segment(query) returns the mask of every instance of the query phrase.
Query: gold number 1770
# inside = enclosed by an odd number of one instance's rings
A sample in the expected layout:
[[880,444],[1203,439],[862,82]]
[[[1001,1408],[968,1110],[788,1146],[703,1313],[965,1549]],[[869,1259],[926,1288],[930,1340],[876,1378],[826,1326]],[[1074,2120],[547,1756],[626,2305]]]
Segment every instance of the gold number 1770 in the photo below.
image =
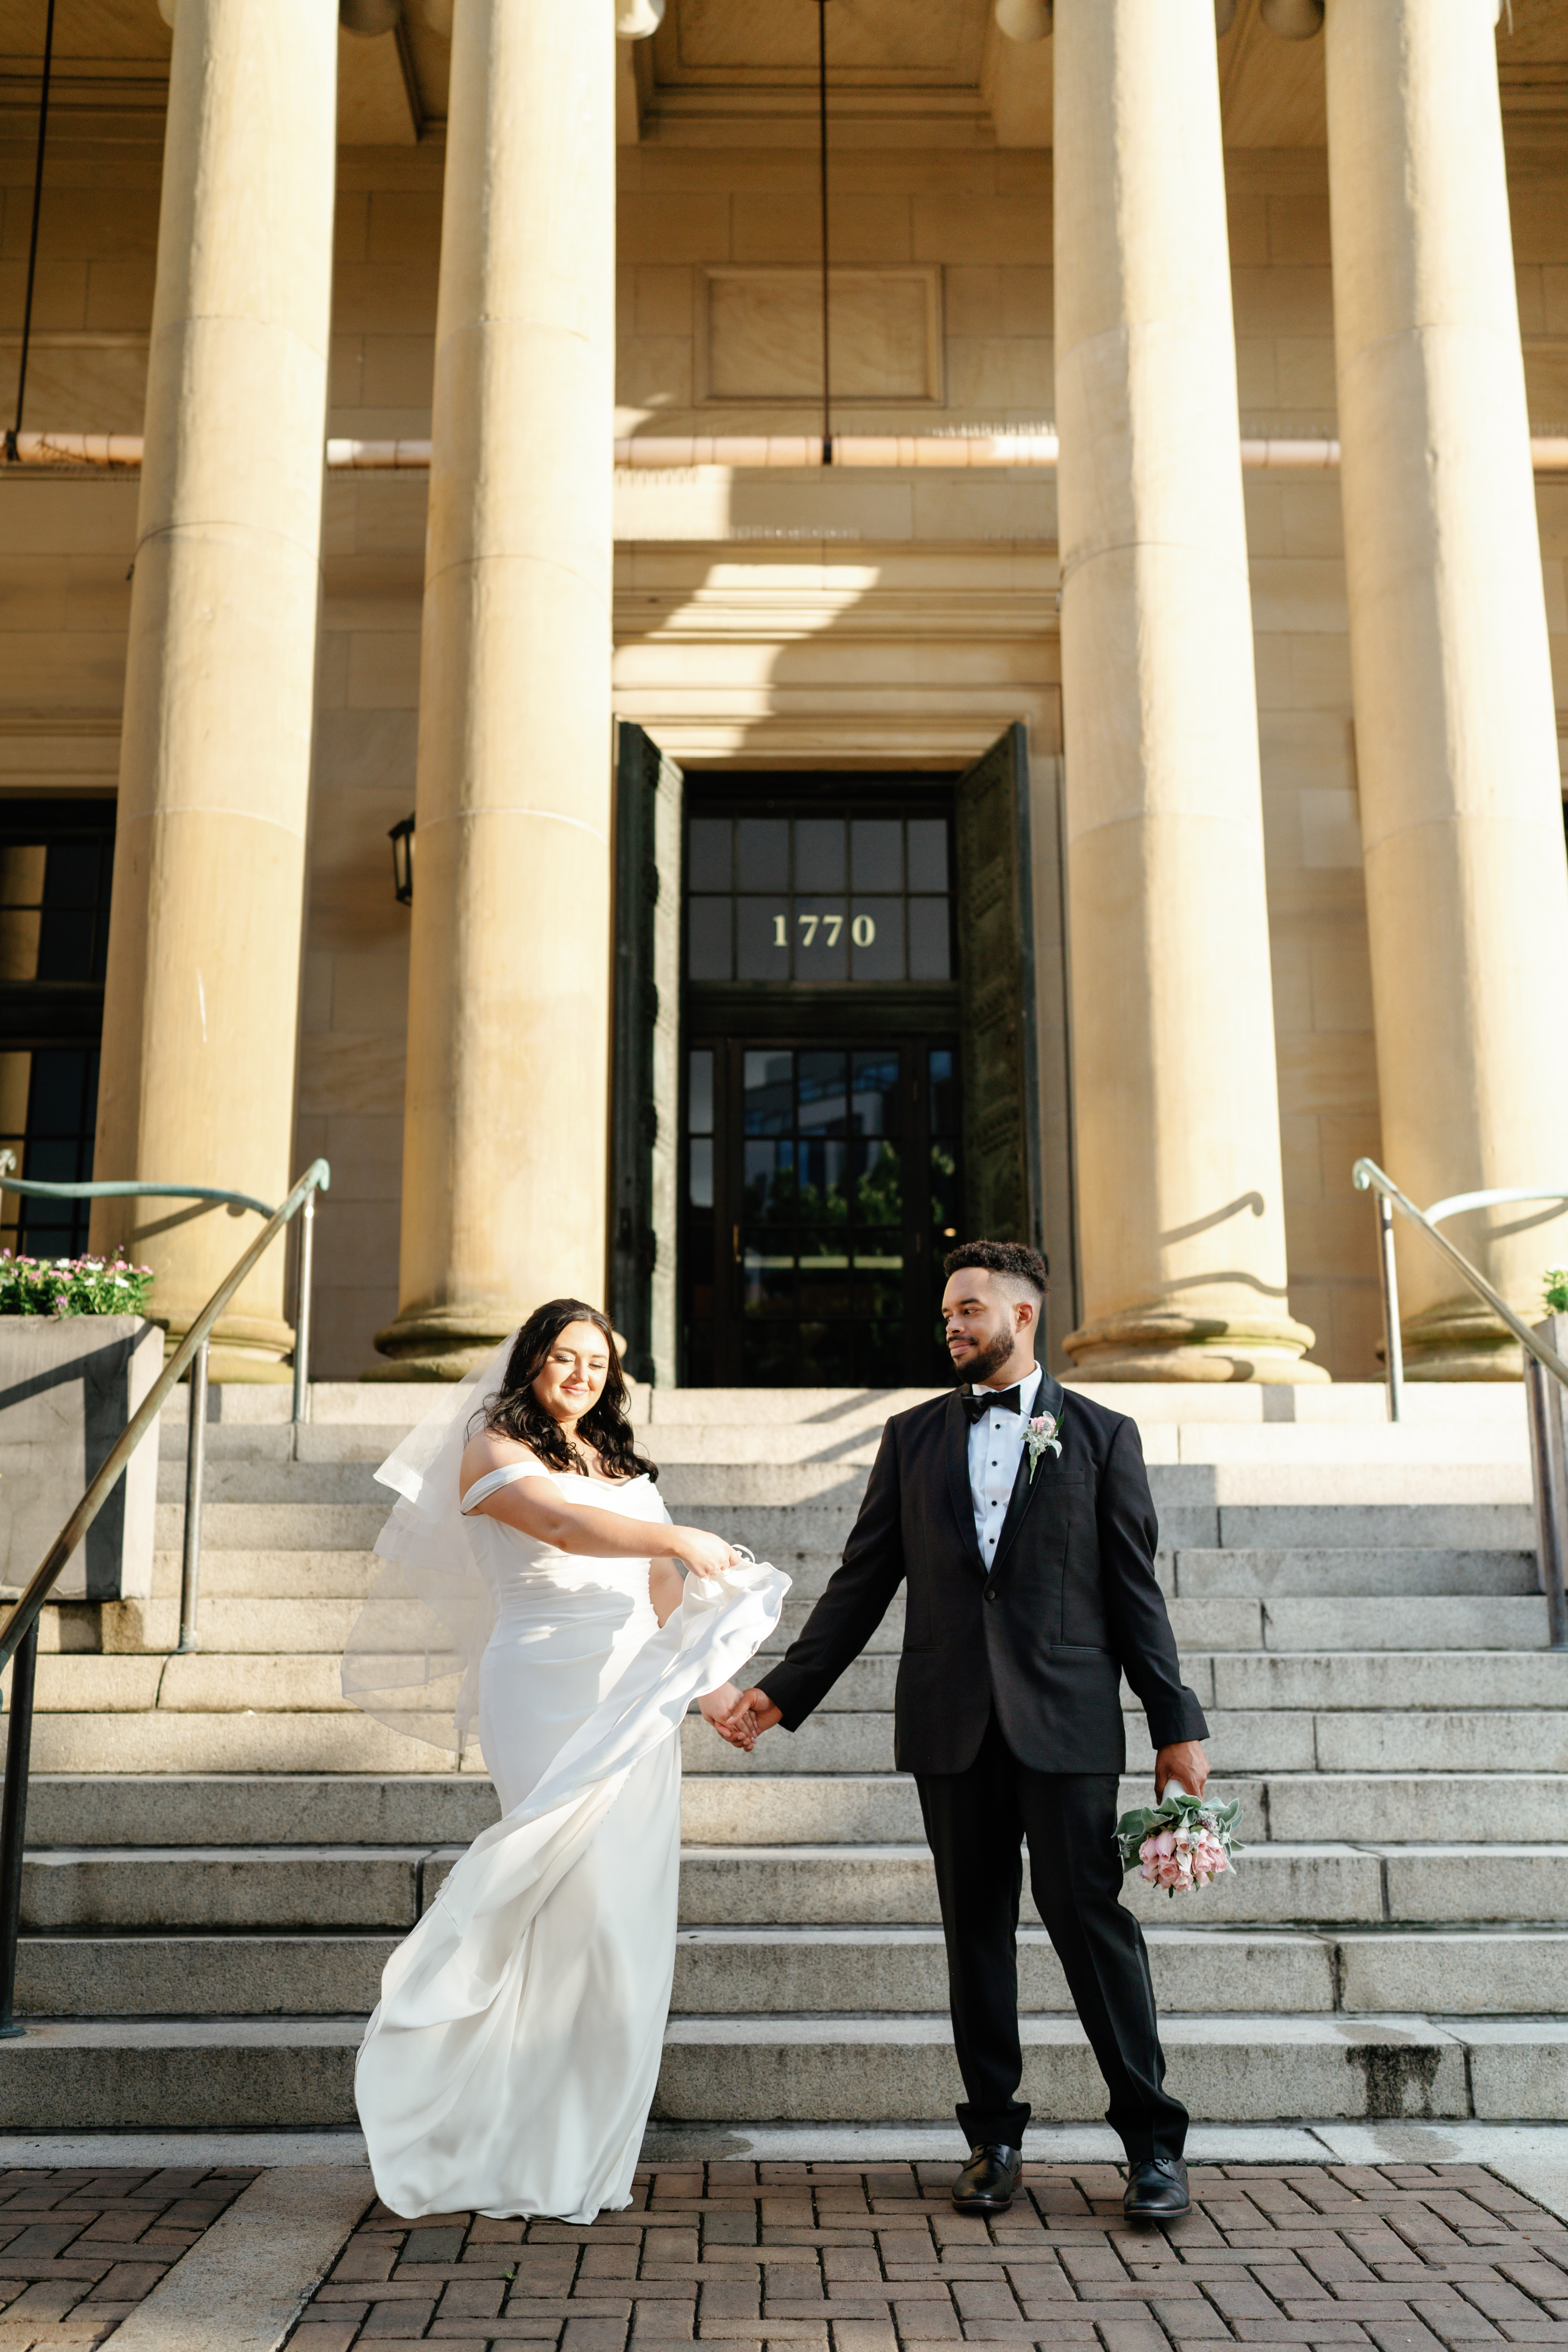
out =
[[[846,919],[841,914],[817,915],[802,912],[795,918],[803,931],[802,944],[807,949],[813,945],[819,925],[826,930],[826,945],[836,947]],[[781,912],[774,916],[774,946],[783,949],[787,947],[786,916]]]

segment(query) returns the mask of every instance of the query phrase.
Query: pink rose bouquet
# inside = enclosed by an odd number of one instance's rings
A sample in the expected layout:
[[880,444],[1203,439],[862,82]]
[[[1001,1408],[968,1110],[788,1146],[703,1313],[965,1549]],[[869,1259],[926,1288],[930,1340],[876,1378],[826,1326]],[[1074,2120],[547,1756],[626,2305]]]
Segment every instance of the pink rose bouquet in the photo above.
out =
[[1233,1855],[1239,1848],[1234,1834],[1240,1810],[1238,1799],[1223,1805],[1197,1797],[1173,1784],[1158,1807],[1135,1809],[1123,1815],[1117,1825],[1116,1837],[1125,1873],[1136,1869],[1144,1884],[1163,1887],[1170,1895],[1205,1886],[1234,1869]]

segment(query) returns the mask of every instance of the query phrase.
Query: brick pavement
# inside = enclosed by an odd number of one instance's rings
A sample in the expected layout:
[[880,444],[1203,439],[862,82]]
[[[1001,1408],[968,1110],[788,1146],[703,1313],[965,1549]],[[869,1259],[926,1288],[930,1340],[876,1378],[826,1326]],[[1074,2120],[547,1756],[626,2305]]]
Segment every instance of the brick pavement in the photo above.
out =
[[71,2347],[73,2351],[103,2342],[256,2176],[256,2168],[141,2168],[14,2169],[0,2172],[0,2347],[6,2352],[24,2352],[24,2347]]
[[439,2215],[412,2225],[377,2206],[366,2216],[289,2339],[290,2352],[395,2351],[418,2342],[468,2352],[524,2343],[574,2352],[658,2352],[698,2338],[740,2352],[765,2344],[861,2352],[964,2343],[1093,2347],[1100,2352],[1215,2352],[1222,2344],[1365,2347],[1368,2352],[1468,2352],[1479,2345],[1568,2345],[1568,2227],[1479,2166],[1194,2167],[1193,2214],[1162,2231],[1132,2231],[1121,2213],[1121,2178],[1111,2166],[1026,2166],[1026,2193],[994,2225],[955,2215],[945,2193],[952,2165],[658,2164],[637,2172],[633,2209],[585,2227]]

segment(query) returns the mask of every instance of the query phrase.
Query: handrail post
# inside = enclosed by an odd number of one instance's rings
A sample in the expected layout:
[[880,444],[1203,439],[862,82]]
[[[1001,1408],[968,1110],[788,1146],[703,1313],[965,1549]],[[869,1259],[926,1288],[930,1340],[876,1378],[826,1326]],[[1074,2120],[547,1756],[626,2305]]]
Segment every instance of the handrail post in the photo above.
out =
[[292,1420],[296,1427],[310,1420],[309,1381],[313,1246],[314,1192],[306,1194],[300,1212],[297,1270]]
[[18,2038],[26,2031],[14,2021],[15,1990],[23,1885],[24,1848],[37,1647],[37,1628],[36,1621],[16,1650],[13,1664],[4,1790],[0,1797],[0,2038]]
[[1547,1601],[1550,1648],[1568,1651],[1568,1465],[1565,1459],[1562,1391],[1539,1360],[1525,1353],[1524,1372],[1541,1585]]
[[1379,1226],[1380,1274],[1384,1328],[1388,1420],[1398,1423],[1402,1418],[1404,1374],[1394,1242],[1393,1205],[1384,1194],[1375,1193]]
[[200,1648],[197,1629],[201,1551],[201,1528],[208,1384],[208,1341],[204,1338],[196,1350],[190,1366],[184,1518],[183,1538],[180,1617],[177,1654],[188,1654]]

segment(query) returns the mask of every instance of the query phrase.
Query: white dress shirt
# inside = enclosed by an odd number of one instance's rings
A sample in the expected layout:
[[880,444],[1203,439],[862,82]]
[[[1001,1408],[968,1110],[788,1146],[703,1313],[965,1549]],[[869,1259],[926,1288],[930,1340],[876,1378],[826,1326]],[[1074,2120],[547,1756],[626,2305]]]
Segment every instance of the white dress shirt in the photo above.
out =
[[988,1571],[993,1564],[1024,1451],[1025,1433],[1044,1373],[1037,1363],[1018,1383],[1020,1412],[992,1409],[970,1425],[968,1433],[968,1462],[976,1533],[983,1559]]

